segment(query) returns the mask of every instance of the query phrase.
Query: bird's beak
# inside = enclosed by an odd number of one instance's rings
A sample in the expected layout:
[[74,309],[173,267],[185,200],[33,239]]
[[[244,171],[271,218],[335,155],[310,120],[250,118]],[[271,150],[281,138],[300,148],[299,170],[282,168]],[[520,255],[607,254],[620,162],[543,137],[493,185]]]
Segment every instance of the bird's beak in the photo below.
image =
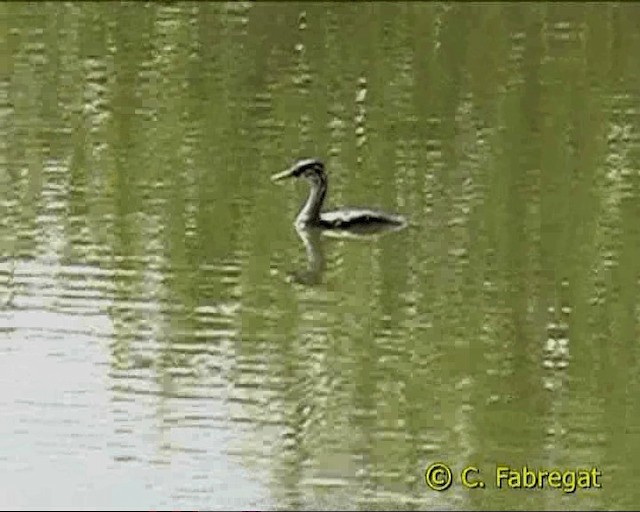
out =
[[295,168],[296,167],[293,167],[286,170],[271,176],[271,181],[276,182],[278,182],[291,177],[294,176]]

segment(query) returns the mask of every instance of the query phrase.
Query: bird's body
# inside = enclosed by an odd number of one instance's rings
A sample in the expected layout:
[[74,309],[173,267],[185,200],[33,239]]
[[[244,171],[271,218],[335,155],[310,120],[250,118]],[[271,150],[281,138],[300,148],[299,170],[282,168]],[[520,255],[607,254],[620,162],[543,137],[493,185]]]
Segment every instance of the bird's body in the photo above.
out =
[[314,159],[300,160],[291,168],[272,176],[272,181],[278,181],[292,177],[304,177],[311,185],[309,196],[296,218],[295,225],[301,227],[312,227],[319,228],[337,236],[346,235],[364,235],[399,229],[406,225],[405,219],[400,216],[370,209],[358,208],[346,208],[323,212],[321,210],[327,191],[328,185],[323,162]]

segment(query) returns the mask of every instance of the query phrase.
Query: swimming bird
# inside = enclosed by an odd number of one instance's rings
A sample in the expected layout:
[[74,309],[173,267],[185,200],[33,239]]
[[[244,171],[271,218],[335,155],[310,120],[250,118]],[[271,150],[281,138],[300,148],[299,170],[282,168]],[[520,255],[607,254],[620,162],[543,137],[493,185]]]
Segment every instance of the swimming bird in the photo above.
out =
[[328,181],[323,162],[317,159],[303,159],[296,163],[290,168],[271,177],[272,181],[277,182],[293,177],[306,179],[310,185],[310,190],[308,198],[295,219],[295,226],[300,227],[315,227],[331,232],[339,231],[343,234],[363,235],[378,233],[382,231],[398,230],[406,226],[406,220],[401,216],[370,209],[356,208],[344,208],[325,212],[321,211],[327,193]]

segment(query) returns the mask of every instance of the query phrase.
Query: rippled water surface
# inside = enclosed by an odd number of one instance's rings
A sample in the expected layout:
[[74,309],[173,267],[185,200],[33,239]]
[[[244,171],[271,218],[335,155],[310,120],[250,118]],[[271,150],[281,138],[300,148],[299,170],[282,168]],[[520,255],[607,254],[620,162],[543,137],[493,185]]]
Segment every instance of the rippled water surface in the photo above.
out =
[[[0,3],[0,503],[2,508],[89,509],[634,509],[640,500],[636,479],[640,449],[639,289],[640,285],[640,4],[344,3],[38,3]],[[308,155],[322,158],[329,176],[328,205],[371,206],[407,216],[407,229],[367,240],[335,239],[292,227],[308,187],[294,180],[277,187],[268,177]],[[494,477],[497,464],[563,470],[595,467],[601,472],[600,489],[497,490]],[[447,462],[457,474],[469,464],[479,468],[487,487],[467,490],[457,479],[447,492],[432,491],[425,483],[425,469],[434,462]]]

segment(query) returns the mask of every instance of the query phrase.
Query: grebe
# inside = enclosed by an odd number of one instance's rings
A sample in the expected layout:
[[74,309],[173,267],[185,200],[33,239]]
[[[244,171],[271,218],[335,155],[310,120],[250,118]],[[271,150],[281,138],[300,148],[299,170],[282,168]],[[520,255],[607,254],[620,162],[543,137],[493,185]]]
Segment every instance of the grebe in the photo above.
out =
[[315,227],[323,230],[336,231],[364,234],[373,234],[383,231],[397,230],[406,226],[406,220],[401,216],[368,209],[360,209],[348,208],[332,211],[320,212],[327,192],[328,182],[324,165],[319,159],[305,159],[299,161],[290,168],[271,177],[272,181],[276,182],[293,177],[303,177],[311,184],[310,192],[306,202],[296,217],[295,225],[299,227]]

